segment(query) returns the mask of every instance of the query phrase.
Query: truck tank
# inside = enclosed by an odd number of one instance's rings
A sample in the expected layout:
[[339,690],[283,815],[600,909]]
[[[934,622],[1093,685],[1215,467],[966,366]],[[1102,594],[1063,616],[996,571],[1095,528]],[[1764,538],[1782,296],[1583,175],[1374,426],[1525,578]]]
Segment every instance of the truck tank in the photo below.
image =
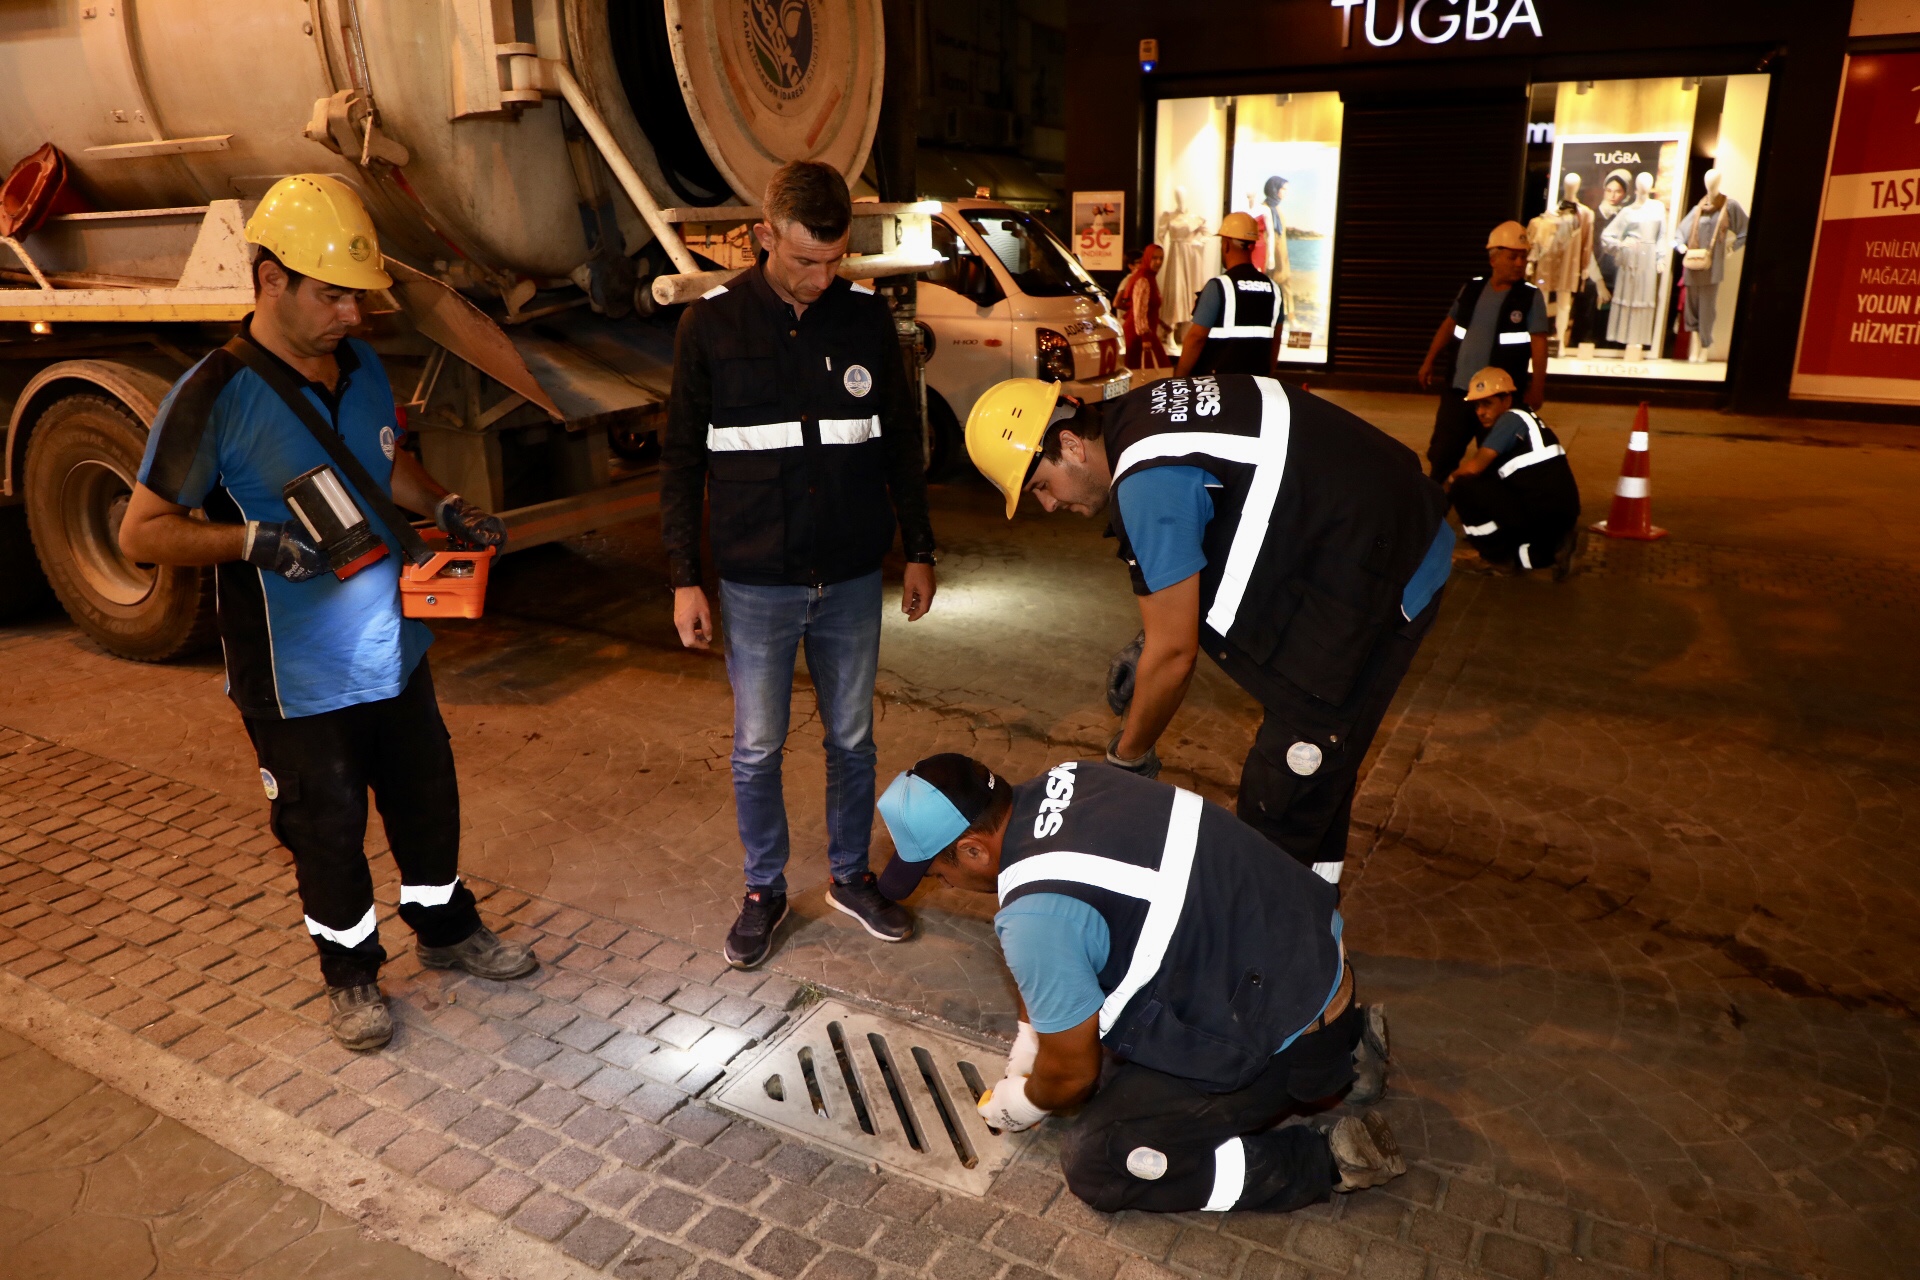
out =
[[[68,614],[103,647],[127,657],[163,660],[211,638],[211,573],[128,563],[116,534],[153,415],[168,385],[251,308],[250,251],[240,232],[253,201],[290,172],[332,172],[363,193],[396,271],[392,297],[370,297],[370,328],[424,462],[441,481],[502,513],[519,548],[647,514],[654,507],[653,440],[671,385],[671,329],[654,308],[698,296],[717,275],[687,250],[679,225],[741,222],[774,168],[790,158],[822,159],[853,179],[863,170],[878,122],[884,62],[879,0],[5,0],[0,18],[0,166],[55,143],[95,212],[62,214],[0,252],[0,618],[28,609],[49,582]],[[924,258],[925,215],[908,206],[861,205],[854,242],[872,276],[902,268],[911,225]]]

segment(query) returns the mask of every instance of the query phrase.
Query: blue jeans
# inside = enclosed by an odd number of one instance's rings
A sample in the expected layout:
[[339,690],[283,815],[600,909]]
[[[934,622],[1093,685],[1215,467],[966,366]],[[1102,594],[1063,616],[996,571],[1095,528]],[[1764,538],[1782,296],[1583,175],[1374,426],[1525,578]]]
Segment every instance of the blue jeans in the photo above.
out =
[[745,585],[723,580],[719,585],[727,666],[735,707],[732,767],[739,833],[744,849],[747,887],[786,890],[784,871],[791,850],[782,786],[782,754],[788,731],[796,656],[803,640],[824,731],[827,784],[828,860],[833,879],[847,882],[866,872],[875,801],[875,748],[871,731],[881,623],[882,579],[878,572],[822,587]]

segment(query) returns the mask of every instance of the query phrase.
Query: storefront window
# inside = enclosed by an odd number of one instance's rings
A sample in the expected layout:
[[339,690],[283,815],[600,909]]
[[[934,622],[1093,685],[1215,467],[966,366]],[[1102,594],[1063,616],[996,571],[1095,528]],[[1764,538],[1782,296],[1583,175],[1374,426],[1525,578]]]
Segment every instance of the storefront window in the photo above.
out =
[[1535,86],[1529,136],[1528,230],[1531,280],[1547,294],[1555,332],[1549,343],[1551,374],[1724,382],[1763,124],[1768,76],[1746,76],[1567,82]]
[[1285,301],[1287,316],[1279,358],[1284,362],[1326,362],[1342,109],[1337,92],[1161,100],[1157,117],[1154,239],[1166,253],[1160,276],[1163,318],[1171,329],[1170,351],[1175,352],[1202,285],[1221,269],[1216,231],[1227,212],[1250,214],[1262,233],[1254,248],[1254,265],[1273,279]]

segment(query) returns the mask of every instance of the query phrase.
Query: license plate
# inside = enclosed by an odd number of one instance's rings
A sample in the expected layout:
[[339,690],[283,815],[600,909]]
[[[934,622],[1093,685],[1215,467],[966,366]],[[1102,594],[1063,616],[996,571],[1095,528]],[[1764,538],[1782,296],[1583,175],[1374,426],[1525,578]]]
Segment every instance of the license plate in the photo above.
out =
[[1106,381],[1103,388],[1103,399],[1112,399],[1130,392],[1131,386],[1131,372],[1126,372],[1111,378]]

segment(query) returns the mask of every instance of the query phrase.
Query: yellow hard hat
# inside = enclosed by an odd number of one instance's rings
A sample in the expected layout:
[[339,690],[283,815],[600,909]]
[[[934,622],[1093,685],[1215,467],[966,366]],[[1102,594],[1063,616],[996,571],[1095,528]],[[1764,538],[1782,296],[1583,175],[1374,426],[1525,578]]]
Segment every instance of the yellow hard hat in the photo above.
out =
[[1470,403],[1503,394],[1516,394],[1516,385],[1508,372],[1498,367],[1490,366],[1480,370],[1472,376],[1465,397],[1466,401]]
[[1216,234],[1221,237],[1231,238],[1247,242],[1255,242],[1259,237],[1259,228],[1252,216],[1244,212],[1237,211],[1228,214],[1224,217]]
[[325,174],[298,174],[281,179],[270,188],[246,224],[245,239],[270,251],[290,270],[341,288],[360,290],[383,289],[392,285],[392,277],[384,270],[375,227],[359,197],[341,179]]
[[1525,228],[1519,222],[1510,220],[1497,225],[1490,233],[1486,245],[1488,249],[1499,248],[1515,250],[1524,252],[1530,250],[1530,246]]
[[969,415],[965,432],[966,448],[974,464],[1005,496],[1007,518],[1012,519],[1030,467],[1040,451],[1060,390],[1060,384],[1035,378],[1014,378],[999,383],[979,397]]

